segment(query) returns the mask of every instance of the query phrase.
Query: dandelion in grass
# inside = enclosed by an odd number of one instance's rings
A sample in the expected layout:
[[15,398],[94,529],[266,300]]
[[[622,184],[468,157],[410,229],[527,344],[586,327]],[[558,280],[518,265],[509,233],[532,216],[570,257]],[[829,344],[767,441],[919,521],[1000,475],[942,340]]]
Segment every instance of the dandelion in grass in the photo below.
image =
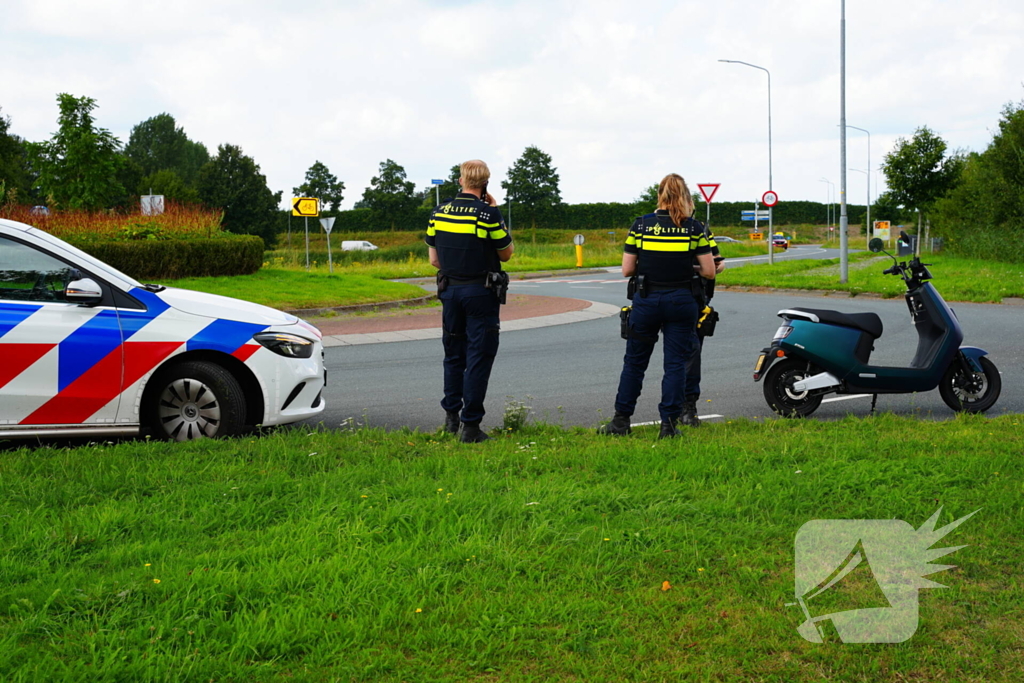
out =
[[706,570],[702,567],[700,567],[696,569],[698,570],[696,571],[700,572],[704,572]]
[[150,567],[151,565],[151,563],[145,563],[144,566],[146,567]]
[[422,608],[416,608],[415,611],[415,613],[421,613],[423,611]]
[[153,583],[156,584],[162,583],[161,582],[161,580],[159,579],[153,579]]

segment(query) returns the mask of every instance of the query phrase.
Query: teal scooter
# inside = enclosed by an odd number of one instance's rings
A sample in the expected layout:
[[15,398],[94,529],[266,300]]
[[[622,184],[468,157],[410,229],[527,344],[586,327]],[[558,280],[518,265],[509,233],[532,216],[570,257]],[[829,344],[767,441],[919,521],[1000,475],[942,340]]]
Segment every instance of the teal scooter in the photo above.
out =
[[[996,403],[1001,391],[1001,379],[995,365],[981,348],[962,346],[963,333],[956,316],[930,282],[932,275],[916,256],[908,262],[899,262],[884,250],[882,240],[875,238],[869,242],[869,251],[886,253],[895,263],[883,273],[901,277],[907,286],[905,297],[918,337],[916,352],[908,367],[872,366],[869,361],[874,342],[883,334],[882,321],[876,313],[845,313],[825,309],[792,308],[779,311],[782,322],[770,346],[762,350],[754,370],[754,381],[763,381],[763,392],[768,405],[777,413],[786,417],[804,417],[813,414],[827,394],[872,394],[872,413],[879,394],[923,392],[938,388],[942,399],[954,412],[984,412]],[[911,241],[904,231],[900,237],[907,245]]]

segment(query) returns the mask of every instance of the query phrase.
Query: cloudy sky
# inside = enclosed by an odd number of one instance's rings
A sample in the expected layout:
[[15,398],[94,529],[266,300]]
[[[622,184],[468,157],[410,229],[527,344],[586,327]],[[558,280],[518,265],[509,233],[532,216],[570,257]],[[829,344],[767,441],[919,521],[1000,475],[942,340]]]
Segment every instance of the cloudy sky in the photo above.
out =
[[[346,183],[345,209],[359,198],[383,159],[394,159],[420,188],[466,158],[483,158],[491,165],[494,189],[526,145],[537,145],[553,157],[566,202],[629,201],[668,172],[680,172],[691,184],[721,182],[716,200],[752,201],[768,189],[768,79],[764,72],[718,59],[743,60],[771,70],[772,182],[780,198],[825,201],[830,190],[821,178],[840,181],[840,0],[607,1],[603,0],[405,0],[284,2],[280,0],[178,0],[172,4],[145,0],[3,0],[0,24],[0,108],[11,120],[11,132],[33,141],[45,139],[57,128],[57,92],[97,99],[96,121],[126,142],[133,126],[163,111],[172,114],[190,137],[215,152],[219,143],[237,144],[260,165],[271,187],[288,197],[316,159]],[[926,124],[956,148],[984,150],[1006,102],[1024,100],[1024,7],[1019,0],[852,0],[846,3],[847,122],[871,132],[872,196],[884,179],[878,165],[895,140]],[[869,148],[864,133],[850,130],[847,167],[867,171]],[[866,174],[852,171],[847,182],[850,202],[864,203]]]

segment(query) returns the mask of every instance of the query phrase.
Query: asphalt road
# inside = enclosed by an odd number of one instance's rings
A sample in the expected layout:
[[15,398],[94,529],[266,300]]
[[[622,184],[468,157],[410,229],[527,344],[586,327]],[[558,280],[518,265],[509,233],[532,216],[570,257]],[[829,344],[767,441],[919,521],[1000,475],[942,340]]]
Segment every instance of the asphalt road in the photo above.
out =
[[[502,334],[500,350],[491,377],[484,428],[500,425],[507,401],[525,402],[535,418],[558,424],[592,427],[611,416],[625,343],[619,336],[617,315],[605,319]],[[773,417],[762,395],[762,384],[752,382],[752,368],[760,349],[768,345],[778,325],[777,310],[795,306],[830,308],[847,312],[877,312],[886,328],[871,357],[874,365],[900,365],[910,362],[918,341],[903,299],[893,300],[719,292],[713,301],[721,316],[715,336],[706,341],[703,362],[702,400],[697,410],[705,420]],[[433,431],[444,418],[438,403],[442,394],[441,343],[434,340],[329,348],[326,357],[330,380],[325,397],[329,406],[318,421],[331,428],[354,421],[361,424]],[[1024,352],[1021,345],[1024,311],[1015,306],[953,303],[966,335],[964,343],[986,349],[1002,374],[1002,396],[989,415],[1024,412]],[[626,304],[624,280],[615,273],[513,282],[513,291],[584,299],[619,305]],[[919,394],[879,396],[877,410],[945,420],[953,415],[935,391]],[[660,343],[651,364],[633,423],[658,420],[662,354]],[[836,419],[848,414],[868,415],[871,398],[827,397],[813,419]],[[792,248],[783,258],[826,258],[833,256],[817,247]],[[730,259],[730,267],[740,267],[741,259]],[[941,274],[933,284],[942,292]]]

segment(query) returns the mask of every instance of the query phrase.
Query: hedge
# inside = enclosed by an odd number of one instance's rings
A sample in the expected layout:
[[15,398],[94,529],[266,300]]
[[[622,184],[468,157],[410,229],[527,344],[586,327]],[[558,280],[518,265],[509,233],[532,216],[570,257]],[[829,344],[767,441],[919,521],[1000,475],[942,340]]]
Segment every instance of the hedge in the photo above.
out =
[[[541,229],[588,230],[625,229],[637,216],[653,211],[654,207],[644,203],[587,203],[583,204],[563,204],[536,218],[536,227]],[[825,225],[828,219],[828,205],[807,201],[780,202],[774,209],[773,221],[776,226],[808,224]],[[389,225],[368,209],[355,209],[327,214],[336,217],[332,232],[352,234],[389,230]],[[741,211],[754,209],[754,202],[716,202],[711,204],[711,226],[752,227],[752,223],[740,221]],[[399,231],[425,231],[431,208],[419,207],[397,222],[396,226]],[[512,208],[511,224],[515,232],[532,227],[532,223],[515,203]],[[864,224],[865,206],[848,204],[847,210],[849,223],[853,225]],[[303,219],[292,218],[290,225],[293,233],[299,234],[304,231]],[[699,202],[695,208],[695,216],[703,222],[707,217],[707,206]],[[287,213],[282,212],[278,225],[281,232],[288,230]],[[323,232],[316,218],[309,221],[309,231]],[[834,223],[838,223],[839,206],[835,205]],[[507,205],[500,205],[503,215],[507,210]]]
[[136,279],[162,280],[189,277],[242,275],[256,273],[263,264],[264,242],[261,237],[249,235],[203,239],[175,240],[91,241],[70,242],[85,252]]

